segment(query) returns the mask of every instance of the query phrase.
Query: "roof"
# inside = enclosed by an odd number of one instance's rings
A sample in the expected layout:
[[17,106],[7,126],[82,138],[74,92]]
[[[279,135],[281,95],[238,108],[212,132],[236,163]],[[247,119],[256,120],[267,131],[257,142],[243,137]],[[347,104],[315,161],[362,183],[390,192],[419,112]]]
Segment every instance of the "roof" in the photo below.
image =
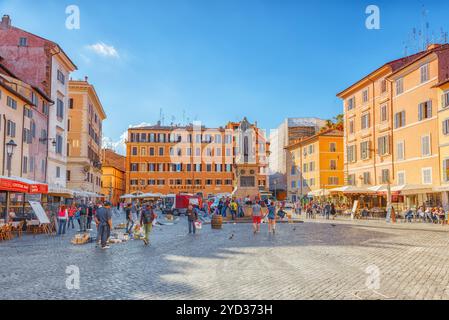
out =
[[388,68],[394,73],[406,65],[412,63],[421,58],[428,53],[427,49],[426,51],[419,52],[415,54],[390,61],[386,63],[366,76],[361,79],[339,93],[336,96],[342,98],[347,92],[366,81],[370,80],[373,76],[373,75],[377,74],[381,72],[386,68]]
[[102,119],[103,121],[107,117],[101,102],[98,96],[94,86],[91,84],[86,80],[70,80],[69,83],[69,94],[70,96],[71,87],[76,86],[87,88],[88,92],[92,95],[99,109]]
[[299,141],[292,144],[284,148],[284,149],[291,150],[306,144],[318,138],[323,136],[338,137],[343,137],[344,135],[343,131],[333,128],[329,128],[312,136],[303,138]]
[[102,166],[105,167],[113,167],[121,171],[125,172],[125,157],[121,155],[117,154],[117,153],[110,149],[103,149],[102,152],[102,158],[103,156],[102,162]]

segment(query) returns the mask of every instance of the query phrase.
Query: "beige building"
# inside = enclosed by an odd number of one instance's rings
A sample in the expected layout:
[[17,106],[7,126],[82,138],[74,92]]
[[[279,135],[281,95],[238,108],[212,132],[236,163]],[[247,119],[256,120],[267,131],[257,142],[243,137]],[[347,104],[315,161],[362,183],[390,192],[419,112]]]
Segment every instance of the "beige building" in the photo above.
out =
[[[407,206],[415,207],[419,205],[435,206],[444,204],[440,188],[442,167],[443,163],[440,159],[440,154],[448,141],[442,132],[446,114],[441,97],[445,90],[444,81],[448,79],[449,61],[449,45],[430,45],[425,51],[387,63],[337,95],[344,100],[344,117],[345,129],[344,140],[346,147],[345,166],[346,184],[378,191],[377,195],[385,194],[385,186],[390,184],[393,195],[393,202],[400,208]],[[385,206],[385,197],[377,197],[374,206]]]
[[69,189],[101,193],[101,176],[102,176],[101,163],[102,121],[107,117],[93,85],[89,83],[87,77],[82,81],[69,80],[69,114],[67,128],[68,126],[68,141],[67,145],[68,155],[67,185]]

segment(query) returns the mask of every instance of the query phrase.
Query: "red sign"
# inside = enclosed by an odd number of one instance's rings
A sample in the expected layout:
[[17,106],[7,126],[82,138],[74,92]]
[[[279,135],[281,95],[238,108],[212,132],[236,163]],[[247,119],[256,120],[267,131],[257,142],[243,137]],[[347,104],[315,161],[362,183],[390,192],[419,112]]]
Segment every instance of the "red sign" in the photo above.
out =
[[33,184],[29,184],[24,182],[12,179],[4,178],[0,178],[0,190],[3,191],[8,191],[24,193],[34,193],[32,194],[48,193],[48,185],[44,184],[37,183]]

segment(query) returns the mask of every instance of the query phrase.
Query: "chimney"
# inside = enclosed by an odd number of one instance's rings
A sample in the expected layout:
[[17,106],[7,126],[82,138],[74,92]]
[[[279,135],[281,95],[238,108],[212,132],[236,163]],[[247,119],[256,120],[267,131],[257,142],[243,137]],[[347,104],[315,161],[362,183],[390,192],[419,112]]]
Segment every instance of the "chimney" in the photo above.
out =
[[0,25],[0,28],[5,30],[10,28],[11,26],[11,20],[9,15],[3,15]]
[[429,44],[427,47],[427,51],[433,50],[442,46],[441,44],[436,44],[437,43],[433,44]]

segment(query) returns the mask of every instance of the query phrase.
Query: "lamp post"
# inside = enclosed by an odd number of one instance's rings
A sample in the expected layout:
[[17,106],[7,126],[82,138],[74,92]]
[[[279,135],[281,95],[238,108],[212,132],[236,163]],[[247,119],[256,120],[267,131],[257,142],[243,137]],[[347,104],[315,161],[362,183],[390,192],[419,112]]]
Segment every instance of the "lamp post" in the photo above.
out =
[[15,147],[17,147],[17,144],[12,140],[10,140],[6,145],[7,159],[7,163],[8,177],[12,176],[11,175],[11,162]]

